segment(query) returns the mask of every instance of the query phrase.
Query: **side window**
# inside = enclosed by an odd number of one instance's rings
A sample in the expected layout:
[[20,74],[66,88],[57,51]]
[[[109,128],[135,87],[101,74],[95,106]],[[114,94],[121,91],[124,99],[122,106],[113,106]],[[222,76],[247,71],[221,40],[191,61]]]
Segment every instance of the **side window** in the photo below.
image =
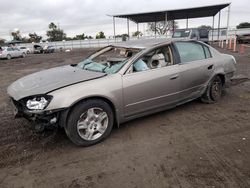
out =
[[203,45],[204,49],[206,57],[207,58],[212,58],[211,52],[210,51],[208,47],[204,45],[204,47]]
[[7,51],[13,51],[13,49],[11,48],[7,48]]
[[164,46],[166,47],[162,47],[149,52],[145,54],[136,61],[133,63],[133,67],[132,68],[130,68],[134,70],[130,70],[129,73],[134,72],[139,72],[148,70],[153,69],[160,68],[168,66],[173,65],[173,57],[172,52],[170,46]]
[[179,53],[181,61],[181,63],[186,63],[198,60],[206,59],[205,53],[203,48],[201,44],[194,42],[176,42],[175,44]]

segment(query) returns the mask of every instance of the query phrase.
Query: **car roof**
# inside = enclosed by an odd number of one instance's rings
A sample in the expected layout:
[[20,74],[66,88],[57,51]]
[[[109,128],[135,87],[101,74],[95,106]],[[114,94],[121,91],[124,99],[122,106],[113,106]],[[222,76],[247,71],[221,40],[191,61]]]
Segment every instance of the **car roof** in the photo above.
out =
[[174,41],[191,41],[186,39],[182,39],[164,38],[155,38],[153,39],[142,39],[130,40],[125,42],[121,42],[115,43],[111,46],[126,48],[130,48],[143,49],[155,46],[161,45],[168,44]]

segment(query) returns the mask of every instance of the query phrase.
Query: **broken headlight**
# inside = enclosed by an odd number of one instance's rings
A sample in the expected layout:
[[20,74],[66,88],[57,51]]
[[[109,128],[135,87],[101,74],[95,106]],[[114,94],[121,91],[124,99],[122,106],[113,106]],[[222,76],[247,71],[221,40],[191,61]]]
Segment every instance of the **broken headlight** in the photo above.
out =
[[47,107],[50,102],[52,98],[52,96],[48,96],[46,95],[44,96],[36,96],[32,98],[29,98],[26,103],[26,107],[30,110],[43,110]]

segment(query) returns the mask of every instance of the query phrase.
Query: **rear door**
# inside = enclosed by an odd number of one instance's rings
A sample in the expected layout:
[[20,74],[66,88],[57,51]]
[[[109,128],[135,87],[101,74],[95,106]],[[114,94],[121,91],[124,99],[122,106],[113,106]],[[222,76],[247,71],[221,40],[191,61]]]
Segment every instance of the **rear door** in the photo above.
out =
[[179,66],[180,72],[180,80],[181,86],[180,99],[185,100],[198,97],[202,92],[206,86],[207,81],[209,80],[213,72],[214,68],[214,63],[210,52],[208,47],[205,45],[199,42],[191,41],[182,41],[180,42],[175,42],[175,46],[178,52],[179,52],[180,62]]

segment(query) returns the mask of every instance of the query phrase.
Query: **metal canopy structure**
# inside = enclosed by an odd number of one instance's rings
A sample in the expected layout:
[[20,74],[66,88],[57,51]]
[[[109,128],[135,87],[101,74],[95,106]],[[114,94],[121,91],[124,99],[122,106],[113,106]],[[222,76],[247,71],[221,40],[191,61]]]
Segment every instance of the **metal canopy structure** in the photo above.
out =
[[[139,23],[157,22],[164,21],[172,21],[182,19],[186,19],[186,26],[188,29],[188,19],[193,18],[209,17],[213,17],[212,27],[214,30],[214,18],[219,12],[218,25],[218,38],[219,40],[220,20],[221,14],[221,10],[227,7],[228,7],[228,12],[227,27],[229,30],[229,25],[230,7],[231,3],[226,3],[222,4],[212,5],[207,6],[197,7],[188,8],[171,10],[165,10],[161,11],[149,12],[135,13],[127,14],[109,15],[113,17],[114,37],[116,36],[115,19],[116,18],[123,18],[127,19],[127,23],[128,37],[129,35],[129,21],[134,21],[137,25],[137,31],[139,31]],[[212,41],[213,39],[213,31],[212,33]]]
[[222,4],[206,6],[190,8],[172,10],[168,10],[152,12],[136,13],[128,14],[112,15],[113,17],[120,18],[126,18],[136,23],[142,23],[153,22],[166,21],[182,19],[196,18],[203,17],[210,17],[214,16],[221,10],[229,6],[231,4],[229,3],[225,3],[227,4]]

